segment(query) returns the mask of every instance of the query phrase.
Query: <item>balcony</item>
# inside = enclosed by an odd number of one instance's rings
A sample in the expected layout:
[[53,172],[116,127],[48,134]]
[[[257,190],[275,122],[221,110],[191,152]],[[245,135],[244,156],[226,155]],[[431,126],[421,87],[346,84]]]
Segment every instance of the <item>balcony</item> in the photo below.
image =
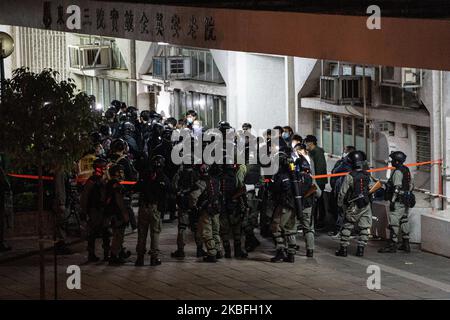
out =
[[[320,81],[320,98],[323,100],[331,103],[340,105],[345,104],[359,104],[363,103],[363,76],[321,76]],[[365,76],[365,81],[366,99],[370,102],[370,78]]]

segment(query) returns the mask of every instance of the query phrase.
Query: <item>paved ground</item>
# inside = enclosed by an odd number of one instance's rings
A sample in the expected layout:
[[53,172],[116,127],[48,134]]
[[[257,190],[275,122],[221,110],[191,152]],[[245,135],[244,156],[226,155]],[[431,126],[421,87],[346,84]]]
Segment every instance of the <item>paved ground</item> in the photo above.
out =
[[[280,263],[274,264],[267,261],[273,254],[273,247],[270,241],[264,240],[261,247],[246,260],[222,260],[216,264],[207,264],[194,257],[194,248],[192,240],[187,248],[188,257],[183,261],[172,259],[169,254],[174,248],[176,233],[176,223],[164,224],[162,239],[163,265],[156,267],[134,267],[134,254],[129,263],[121,267],[110,267],[103,263],[93,264],[86,264],[85,244],[76,244],[72,246],[79,253],[59,258],[59,299],[66,299],[390,299],[450,299],[450,259],[422,252],[414,245],[412,254],[380,255],[375,250],[382,244],[377,241],[371,241],[365,258],[358,258],[352,255],[347,258],[335,257],[333,252],[339,244],[324,234],[317,237],[316,255],[312,260],[304,257],[303,240],[299,239],[301,249],[297,256],[295,264]],[[0,264],[0,299],[39,299],[39,283],[38,256],[32,256]],[[82,290],[68,290],[66,286],[66,267],[73,264],[81,266]],[[369,275],[366,271],[368,265],[378,265],[381,269],[381,290],[367,290],[366,282]],[[52,257],[47,255],[47,298],[53,298],[53,286]],[[132,234],[126,237],[126,246],[132,250],[135,246],[137,235]]]

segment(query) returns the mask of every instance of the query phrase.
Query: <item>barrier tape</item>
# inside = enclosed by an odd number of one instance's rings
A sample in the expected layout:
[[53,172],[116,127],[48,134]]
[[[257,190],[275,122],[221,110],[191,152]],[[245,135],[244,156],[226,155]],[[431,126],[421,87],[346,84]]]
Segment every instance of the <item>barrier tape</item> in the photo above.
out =
[[[425,165],[438,164],[442,164],[442,160],[430,160],[432,161],[421,162],[415,163],[405,164],[405,166],[410,167],[421,166]],[[314,179],[318,179],[334,177],[344,176],[349,174],[349,172],[344,172],[340,173],[332,174],[317,175],[313,176]],[[40,178],[36,175],[14,174],[10,173],[9,176],[17,178],[26,179],[38,180]],[[391,170],[395,167],[388,166],[384,167],[366,170],[369,172],[377,172]],[[126,185],[133,185],[137,183],[136,181],[122,181],[121,184]],[[48,176],[42,176],[42,180],[52,181],[54,177]],[[88,179],[77,179],[77,182],[82,182]],[[267,179],[264,181],[268,183]]]

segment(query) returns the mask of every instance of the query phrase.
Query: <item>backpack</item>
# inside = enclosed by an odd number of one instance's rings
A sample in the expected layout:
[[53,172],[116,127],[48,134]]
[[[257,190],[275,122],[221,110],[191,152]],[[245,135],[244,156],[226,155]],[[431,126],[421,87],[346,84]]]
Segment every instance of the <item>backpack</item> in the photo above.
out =
[[349,174],[352,176],[353,180],[352,192],[351,199],[358,199],[354,202],[358,208],[361,209],[368,205],[370,202],[369,192],[370,176],[366,171],[353,171]]
[[402,165],[398,168],[402,173],[403,178],[402,181],[402,187],[403,195],[401,196],[401,200],[405,206],[409,208],[413,208],[414,207],[416,203],[416,199],[414,194],[411,190],[412,188],[411,175],[410,171],[408,167]]

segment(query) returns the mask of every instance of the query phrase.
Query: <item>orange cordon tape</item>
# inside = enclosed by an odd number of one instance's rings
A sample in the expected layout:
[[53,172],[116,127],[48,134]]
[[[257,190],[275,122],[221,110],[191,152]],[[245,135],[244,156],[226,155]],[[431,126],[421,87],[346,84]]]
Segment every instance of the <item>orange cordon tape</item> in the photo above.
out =
[[[436,164],[442,164],[442,160],[434,160],[430,161],[422,162],[415,163],[405,164],[405,166],[410,167],[427,165]],[[341,173],[332,174],[316,175],[312,177],[315,179],[320,179],[324,178],[344,176],[350,173],[348,172]],[[40,178],[35,175],[13,174],[10,173],[9,176],[17,178],[28,179],[38,180]],[[382,171],[391,170],[395,168],[388,166],[386,167],[371,169],[367,172],[378,172]],[[122,181],[121,184],[126,185],[133,185],[137,183],[136,181]],[[53,180],[53,177],[47,176],[42,176],[42,179],[50,181]],[[77,182],[82,182],[87,179],[77,179]]]
[[[410,167],[427,165],[436,164],[441,164],[443,160],[431,160],[433,161],[421,162],[415,163],[405,164],[405,166]],[[316,175],[312,177],[315,179],[319,179],[324,178],[335,177],[344,176],[350,173],[348,172],[345,172],[341,173],[332,174]],[[366,170],[369,172],[377,172],[395,169],[394,167],[388,166],[387,167],[383,167],[374,169]]]
[[[17,174],[13,174],[11,173],[7,176],[24,179],[39,180],[39,176],[33,175]],[[136,181],[122,181],[121,184],[126,185],[133,185],[137,183]],[[54,180],[54,178],[50,176],[42,176],[42,180],[50,181]],[[88,179],[76,179],[77,184],[78,183],[82,183],[86,181]]]

